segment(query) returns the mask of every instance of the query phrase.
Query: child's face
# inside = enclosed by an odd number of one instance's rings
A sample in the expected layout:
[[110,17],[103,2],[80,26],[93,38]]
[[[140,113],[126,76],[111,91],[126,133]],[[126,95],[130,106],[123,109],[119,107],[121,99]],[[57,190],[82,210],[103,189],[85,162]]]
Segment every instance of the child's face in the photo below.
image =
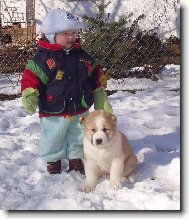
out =
[[56,33],[55,36],[55,42],[60,45],[61,45],[63,49],[71,49],[71,48],[76,41],[76,37],[78,32],[76,29],[71,29],[60,33]]

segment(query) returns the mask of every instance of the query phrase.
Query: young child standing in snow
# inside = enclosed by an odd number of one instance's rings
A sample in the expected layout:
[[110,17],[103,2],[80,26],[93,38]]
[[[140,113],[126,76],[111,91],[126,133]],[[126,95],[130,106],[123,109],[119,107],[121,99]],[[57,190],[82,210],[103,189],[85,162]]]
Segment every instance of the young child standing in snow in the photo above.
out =
[[105,77],[102,73],[101,68],[90,55],[81,48],[77,38],[78,30],[82,27],[82,23],[73,15],[63,9],[54,9],[45,16],[41,26],[41,30],[45,37],[41,38],[38,42],[38,48],[36,53],[28,63],[22,75],[21,84],[22,100],[25,110],[30,113],[35,113],[37,106],[39,107],[39,113],[41,129],[41,136],[39,144],[39,153],[41,158],[47,162],[47,169],[50,174],[54,174],[61,173],[61,159],[69,159],[69,171],[74,170],[84,174],[84,169],[82,160],[83,156],[82,135],[82,130],[80,125],[80,119],[87,114],[89,109],[94,102],[94,109],[103,109],[107,111],[112,112],[104,87],[106,83]]

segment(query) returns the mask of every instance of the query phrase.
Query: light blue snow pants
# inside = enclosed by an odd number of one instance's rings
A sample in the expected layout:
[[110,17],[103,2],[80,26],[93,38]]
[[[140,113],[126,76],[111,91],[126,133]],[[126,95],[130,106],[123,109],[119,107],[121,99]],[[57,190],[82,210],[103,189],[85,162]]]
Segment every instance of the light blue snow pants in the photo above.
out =
[[42,159],[47,162],[51,162],[62,159],[68,159],[83,158],[83,144],[82,146],[83,131],[79,120],[81,116],[85,116],[89,113],[87,112],[84,113],[79,115],[72,116],[72,117],[75,121],[71,121],[64,117],[53,116],[51,117],[44,117],[40,119],[41,131],[41,137],[39,143],[39,154]]

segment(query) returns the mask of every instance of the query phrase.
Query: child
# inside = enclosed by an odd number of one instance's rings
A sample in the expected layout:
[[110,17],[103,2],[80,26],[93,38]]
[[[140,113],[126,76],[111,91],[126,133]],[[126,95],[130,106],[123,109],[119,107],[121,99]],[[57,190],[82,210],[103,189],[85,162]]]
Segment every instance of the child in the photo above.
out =
[[38,42],[38,48],[36,53],[28,63],[22,75],[21,84],[22,100],[25,110],[30,113],[35,113],[38,104],[41,129],[41,136],[39,144],[39,153],[41,158],[47,162],[47,171],[51,174],[56,174],[61,173],[61,159],[69,159],[69,171],[74,170],[84,174],[84,169],[82,160],[83,156],[82,139],[82,130],[80,124],[80,119],[86,115],[94,102],[94,109],[103,109],[112,113],[112,108],[108,101],[107,95],[103,87],[107,84],[105,77],[102,73],[101,68],[90,55],[81,48],[79,43],[76,39],[79,29],[82,28],[82,23],[74,16],[63,9],[54,9],[46,15],[42,23],[41,29],[44,36]]

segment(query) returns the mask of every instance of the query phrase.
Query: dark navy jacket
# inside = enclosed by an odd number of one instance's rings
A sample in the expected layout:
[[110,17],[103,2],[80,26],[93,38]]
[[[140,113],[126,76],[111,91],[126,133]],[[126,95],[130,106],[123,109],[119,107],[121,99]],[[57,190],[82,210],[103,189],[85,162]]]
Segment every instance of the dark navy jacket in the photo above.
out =
[[40,82],[39,91],[39,113],[57,114],[61,114],[63,113],[71,115],[77,114],[84,111],[89,109],[94,102],[93,95],[93,90],[101,86],[99,82],[100,72],[98,65],[95,65],[94,59],[86,52],[77,45],[73,47],[70,51],[65,51],[60,48],[58,44],[50,44],[41,40],[38,45],[38,48],[36,53],[29,63],[27,68],[31,70],[36,75]]

